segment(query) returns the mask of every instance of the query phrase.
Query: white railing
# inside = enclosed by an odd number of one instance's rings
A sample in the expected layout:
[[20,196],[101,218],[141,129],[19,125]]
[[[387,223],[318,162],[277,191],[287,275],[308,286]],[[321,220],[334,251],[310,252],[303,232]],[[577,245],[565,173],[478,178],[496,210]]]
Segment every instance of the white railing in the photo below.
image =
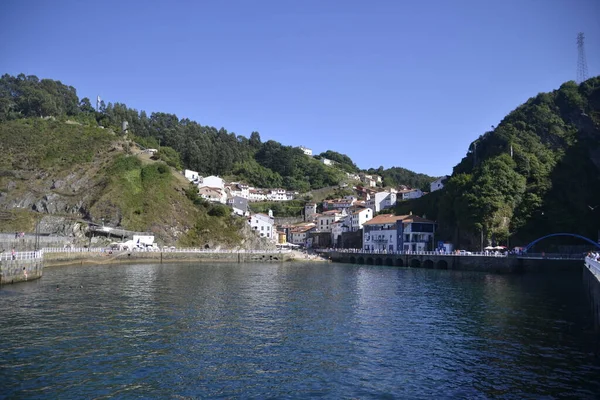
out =
[[[288,253],[292,250],[285,249],[269,250],[219,249],[187,248],[170,248],[154,249],[156,248],[140,249],[137,248],[130,250],[135,252],[148,252],[183,253],[225,254],[239,253],[258,254],[271,254]],[[87,248],[70,248],[44,248],[42,252],[51,253],[76,253],[99,252],[111,252],[115,253],[122,252],[128,252],[129,250],[118,250],[107,247]]]
[[585,260],[585,264],[588,269],[600,280],[600,262],[590,257],[586,257]]
[[[129,251],[125,250],[115,250],[108,248],[65,248],[60,247],[56,248],[44,248],[38,251],[18,252],[6,252],[0,253],[0,261],[7,260],[26,260],[42,258],[44,253],[106,253],[110,252],[117,253],[125,253]],[[257,250],[213,249],[188,248],[171,248],[167,249],[147,250],[136,249],[132,251],[139,252],[191,253],[212,254],[274,254],[291,253],[290,249],[274,250]]]
[[42,250],[38,251],[18,252],[4,252],[0,254],[0,261],[9,260],[26,260],[39,259],[43,257]]
[[421,255],[444,256],[467,256],[490,257],[506,257],[509,255],[506,253],[484,252],[453,252],[451,253],[435,251],[401,251],[395,252],[391,251],[379,250],[369,251],[361,249],[327,249],[322,252],[326,252],[355,253],[374,255]]

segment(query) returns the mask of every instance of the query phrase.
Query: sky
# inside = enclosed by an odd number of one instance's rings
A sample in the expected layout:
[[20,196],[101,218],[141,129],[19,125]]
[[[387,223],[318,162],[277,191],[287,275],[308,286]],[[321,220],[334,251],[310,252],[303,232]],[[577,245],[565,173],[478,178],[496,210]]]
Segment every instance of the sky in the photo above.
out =
[[588,76],[600,75],[600,0],[427,0],[415,1],[313,0],[291,1],[272,0],[188,1],[54,1],[2,0],[0,10],[0,74],[24,74],[53,79],[75,87],[80,98],[99,96],[107,102],[120,102],[138,110],[165,112],[249,137],[250,133],[258,130],[263,141],[275,140],[285,145],[310,147],[316,155],[329,149],[349,155],[360,168],[401,167],[433,176],[448,175],[465,154],[471,142],[500,122],[504,116],[535,94],[556,89],[564,82],[577,79],[577,32],[585,32]]

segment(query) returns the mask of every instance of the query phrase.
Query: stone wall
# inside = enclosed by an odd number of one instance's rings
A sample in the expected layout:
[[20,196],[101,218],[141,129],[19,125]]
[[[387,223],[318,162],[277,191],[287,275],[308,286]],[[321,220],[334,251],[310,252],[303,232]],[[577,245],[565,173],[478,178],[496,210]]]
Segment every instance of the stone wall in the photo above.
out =
[[77,264],[99,264],[140,263],[144,262],[153,263],[180,262],[237,262],[241,263],[254,262],[274,262],[291,261],[291,253],[247,253],[243,252],[221,253],[169,252],[134,252],[122,251],[110,253],[106,252],[102,253],[95,252],[71,253],[44,253],[44,261],[46,266]]
[[359,253],[331,252],[330,256],[332,260],[337,262],[376,265],[382,265],[421,268],[488,272],[495,273],[553,272],[559,271],[574,270],[581,268],[582,260],[536,259],[512,257],[466,256],[433,254],[429,255],[415,254],[381,254]]
[[16,283],[19,282],[37,279],[42,276],[43,268],[43,261],[40,257],[36,259],[12,260],[0,260],[0,284]]

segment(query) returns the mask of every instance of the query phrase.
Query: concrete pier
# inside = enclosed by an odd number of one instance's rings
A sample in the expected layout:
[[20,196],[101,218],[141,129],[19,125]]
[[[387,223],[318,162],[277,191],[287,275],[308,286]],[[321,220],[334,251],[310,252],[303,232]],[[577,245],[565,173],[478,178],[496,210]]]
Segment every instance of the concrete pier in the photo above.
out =
[[508,257],[500,256],[440,254],[436,253],[424,254],[419,253],[411,254],[390,254],[339,252],[334,251],[328,253],[332,261],[345,263],[375,265],[383,265],[418,268],[475,271],[499,273],[545,272],[580,269],[582,265],[581,260],[571,259],[533,258],[512,256]]
[[27,281],[41,278],[44,264],[42,254],[39,252],[32,252],[16,253],[14,256],[10,254],[5,254],[0,259],[0,285],[5,284]]

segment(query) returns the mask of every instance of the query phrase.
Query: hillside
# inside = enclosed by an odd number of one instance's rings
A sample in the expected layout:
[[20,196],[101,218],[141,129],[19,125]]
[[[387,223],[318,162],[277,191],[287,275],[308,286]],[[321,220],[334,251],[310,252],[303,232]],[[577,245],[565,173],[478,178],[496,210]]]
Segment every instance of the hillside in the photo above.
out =
[[88,223],[105,225],[136,231],[153,232],[162,244],[179,244],[187,246],[235,246],[256,239],[247,233],[247,225],[244,219],[230,217],[224,206],[213,206],[197,198],[177,171],[160,161],[142,160],[138,150],[132,142],[105,129],[49,119],[27,118],[0,123],[0,150],[3,155],[0,161],[0,231],[35,231],[36,223],[40,221],[40,233],[56,233],[85,237]]
[[[400,214],[411,211],[439,221],[439,239],[451,240],[462,247],[479,249],[483,238],[484,245],[490,243],[523,245],[545,234],[563,232],[575,233],[596,240],[600,224],[600,192],[600,77],[595,77],[579,85],[573,82],[567,82],[554,92],[538,94],[506,116],[496,128],[482,135],[471,144],[465,157],[454,168],[452,176],[444,189],[419,199],[401,204],[396,211]],[[561,238],[562,243],[569,240]]]
[[[203,176],[218,175],[234,180],[240,180],[257,187],[280,187],[301,192],[337,185],[346,178],[346,172],[357,172],[357,167],[349,156],[329,150],[316,157],[306,156],[300,149],[271,140],[263,142],[258,132],[253,132],[247,137],[213,127],[201,125],[197,122],[168,113],[154,112],[149,115],[144,111],[138,111],[120,103],[102,103],[96,111],[88,98],[79,99],[75,88],[51,79],[40,79],[33,75],[27,76],[21,74],[15,77],[5,74],[0,79],[0,122],[30,117],[53,117],[73,120],[90,127],[101,126],[120,133],[124,120],[128,123],[130,136],[136,142],[148,147],[161,148],[161,158],[169,165],[178,169],[185,168],[197,171]],[[335,166],[324,165],[320,160],[323,156],[337,162]],[[396,182],[413,186],[412,182]],[[418,175],[408,170],[408,176]]]

